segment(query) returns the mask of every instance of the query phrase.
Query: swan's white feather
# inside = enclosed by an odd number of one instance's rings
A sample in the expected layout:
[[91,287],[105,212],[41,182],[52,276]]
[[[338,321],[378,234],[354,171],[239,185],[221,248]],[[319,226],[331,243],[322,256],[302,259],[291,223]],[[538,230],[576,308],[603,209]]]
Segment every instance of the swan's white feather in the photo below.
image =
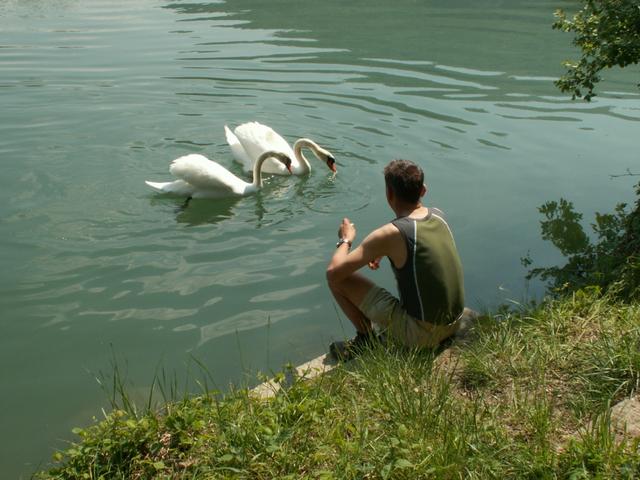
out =
[[[195,197],[208,196],[222,196],[228,194],[244,195],[253,185],[242,180],[229,171],[224,167],[200,154],[191,154],[177,158],[170,164],[170,170],[171,174],[193,186],[196,191],[193,196]],[[216,191],[216,195],[212,194]]]
[[252,159],[248,155],[244,148],[234,133],[225,125],[224,127],[226,139],[231,149],[232,154],[237,162],[241,164],[246,171],[252,171],[254,161],[253,163]]
[[173,194],[181,196],[192,196],[195,192],[195,188],[191,185],[183,180],[176,180],[172,182],[157,182],[145,181],[146,184],[158,192],[163,193]]
[[[300,170],[300,165],[294,154],[292,149],[288,142],[271,128],[257,122],[248,122],[238,126],[234,130],[234,137],[241,146],[244,152],[244,158],[238,159],[234,150],[234,143],[229,142],[229,135],[227,135],[227,139],[232,149],[234,156],[243,166],[245,170],[251,171],[255,162],[260,155],[267,151],[280,151],[288,155],[292,160],[292,171]],[[289,173],[283,164],[274,159],[268,159],[263,165],[262,171],[266,173],[273,173],[283,175],[289,175]]]

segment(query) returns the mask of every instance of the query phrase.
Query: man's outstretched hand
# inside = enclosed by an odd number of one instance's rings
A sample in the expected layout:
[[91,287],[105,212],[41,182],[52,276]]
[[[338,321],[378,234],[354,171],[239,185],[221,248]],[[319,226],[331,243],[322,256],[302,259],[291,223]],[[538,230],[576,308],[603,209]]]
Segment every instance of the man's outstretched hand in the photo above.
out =
[[356,234],[356,230],[354,224],[349,219],[345,217],[340,225],[338,232],[338,238],[349,240],[351,242],[355,241]]

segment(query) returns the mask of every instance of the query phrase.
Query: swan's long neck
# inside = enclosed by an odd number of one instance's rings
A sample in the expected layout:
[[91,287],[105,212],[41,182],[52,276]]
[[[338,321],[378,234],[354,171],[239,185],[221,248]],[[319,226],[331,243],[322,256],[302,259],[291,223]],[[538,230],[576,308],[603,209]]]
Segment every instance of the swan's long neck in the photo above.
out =
[[299,161],[302,167],[302,173],[306,173],[310,172],[311,168],[310,163],[304,155],[302,149],[306,147],[311,149],[315,156],[319,159],[317,152],[319,147],[315,142],[307,138],[299,138],[294,144],[293,150],[297,160]]
[[252,185],[256,188],[262,188],[262,181],[261,172],[263,164],[270,156],[272,156],[271,152],[267,151],[260,155],[255,164],[253,170],[253,180]]

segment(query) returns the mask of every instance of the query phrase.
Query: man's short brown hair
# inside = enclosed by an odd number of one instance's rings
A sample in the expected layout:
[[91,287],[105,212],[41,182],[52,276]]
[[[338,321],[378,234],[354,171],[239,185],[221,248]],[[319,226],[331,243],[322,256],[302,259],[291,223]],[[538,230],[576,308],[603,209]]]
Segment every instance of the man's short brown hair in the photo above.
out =
[[424,182],[424,172],[419,166],[409,160],[395,159],[390,162],[384,169],[385,183],[399,199],[408,203],[418,203]]

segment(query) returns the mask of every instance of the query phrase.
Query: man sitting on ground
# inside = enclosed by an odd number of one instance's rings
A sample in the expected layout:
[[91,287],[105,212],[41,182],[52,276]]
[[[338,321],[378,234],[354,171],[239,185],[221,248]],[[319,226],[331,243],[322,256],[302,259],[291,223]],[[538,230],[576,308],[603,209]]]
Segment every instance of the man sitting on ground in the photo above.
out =
[[[441,211],[435,208],[423,206],[421,199],[426,193],[423,171],[417,164],[406,160],[393,160],[384,169],[387,201],[397,218],[373,231],[353,251],[349,251],[356,236],[355,226],[345,217],[339,227],[337,248],[327,268],[327,281],[335,300],[357,330],[356,338],[347,342],[334,342],[331,346],[331,354],[344,360],[350,359],[373,340],[372,322],[379,326],[387,335],[409,347],[434,347],[457,331],[464,308],[464,292],[462,267],[451,231]],[[398,285],[399,299],[357,272],[364,264],[375,270],[383,256],[388,257]]]

